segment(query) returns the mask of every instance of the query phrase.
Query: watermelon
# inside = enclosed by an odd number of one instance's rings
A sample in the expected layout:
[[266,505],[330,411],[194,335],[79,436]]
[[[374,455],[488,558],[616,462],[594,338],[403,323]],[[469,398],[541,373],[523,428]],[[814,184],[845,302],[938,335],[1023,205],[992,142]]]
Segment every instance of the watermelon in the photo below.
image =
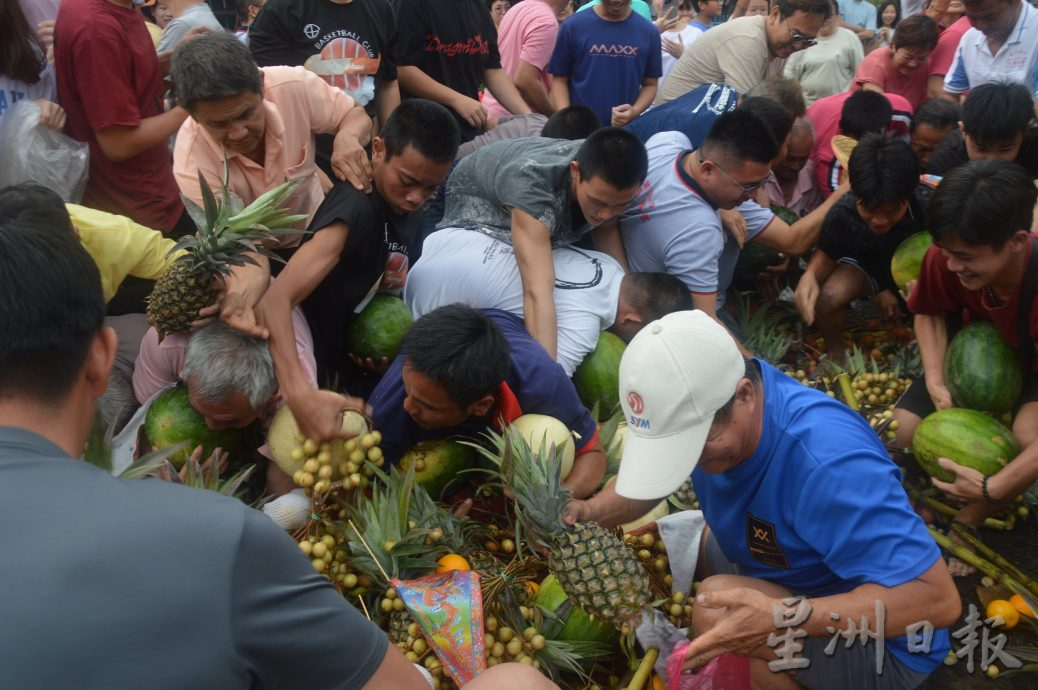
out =
[[475,464],[476,454],[472,448],[454,439],[422,441],[406,451],[400,459],[398,465],[401,470],[406,472],[420,459],[423,465],[422,469],[416,471],[416,479],[434,499],[439,499],[447,485],[458,476],[461,471],[470,468]]
[[598,421],[605,421],[610,418],[619,404],[619,366],[626,345],[621,338],[610,332],[601,332],[594,351],[587,355],[574,374],[573,379],[578,395],[588,409],[598,408]]
[[619,635],[618,630],[608,623],[591,619],[576,603],[571,600],[553,575],[548,575],[541,584],[532,602],[556,614],[561,620],[561,629],[556,631],[549,629],[551,624],[546,621],[546,635],[552,639],[577,642],[584,641],[601,643],[612,647],[618,643]]
[[403,300],[396,296],[385,294],[376,294],[349,326],[346,340],[349,353],[363,359],[370,358],[377,363],[384,357],[391,361],[399,352],[403,340],[409,330],[413,320],[411,312]]
[[898,245],[891,260],[891,274],[896,284],[902,291],[906,290],[908,283],[917,280],[920,275],[923,258],[933,243],[929,232],[923,231],[909,236]]
[[1022,389],[1023,378],[1015,352],[1006,344],[997,328],[990,322],[977,322],[965,327],[954,337],[949,346],[944,361],[945,382],[956,406],[989,413],[997,418],[1012,409]]
[[152,400],[145,417],[144,428],[148,440],[153,450],[160,450],[185,441],[187,446],[168,458],[178,470],[182,467],[198,444],[203,446],[203,462],[218,447],[229,453],[232,457],[241,450],[244,429],[228,429],[215,431],[208,428],[202,415],[190,406],[186,384],[181,383],[160,393]]
[[562,457],[560,478],[565,480],[570,472],[574,461],[576,440],[566,425],[556,418],[545,415],[535,414],[527,414],[519,417],[512,422],[510,426],[520,433],[526,440],[535,453],[539,453],[542,443],[547,451],[554,444],[556,448],[562,450]]
[[[305,461],[304,457],[292,458],[292,452],[295,448],[300,447],[305,440],[290,409],[287,404],[279,407],[272,420],[266,437],[271,457],[278,466],[290,476],[302,468]],[[358,437],[369,431],[365,417],[354,411],[346,411],[343,416],[342,430]],[[336,467],[347,459],[342,441],[331,443],[332,465]]]
[[796,212],[787,207],[778,204],[770,206],[770,209],[775,216],[789,225],[793,225],[801,219]]
[[995,474],[1017,455],[1020,449],[1011,431],[999,422],[980,412],[961,408],[950,408],[931,413],[918,425],[913,438],[913,454],[924,471],[941,481],[953,481],[955,475],[939,466],[937,459],[941,457],[947,458],[962,466],[972,468],[987,476]]

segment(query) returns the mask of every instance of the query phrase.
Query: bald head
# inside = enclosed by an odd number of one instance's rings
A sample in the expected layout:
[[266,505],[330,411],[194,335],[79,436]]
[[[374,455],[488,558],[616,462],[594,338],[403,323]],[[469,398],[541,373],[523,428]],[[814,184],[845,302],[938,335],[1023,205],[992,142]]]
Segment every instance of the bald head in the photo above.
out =
[[814,141],[814,129],[810,120],[805,117],[798,117],[794,122],[789,136],[787,152],[784,158],[774,167],[773,171],[777,179],[781,182],[793,183],[807,163]]

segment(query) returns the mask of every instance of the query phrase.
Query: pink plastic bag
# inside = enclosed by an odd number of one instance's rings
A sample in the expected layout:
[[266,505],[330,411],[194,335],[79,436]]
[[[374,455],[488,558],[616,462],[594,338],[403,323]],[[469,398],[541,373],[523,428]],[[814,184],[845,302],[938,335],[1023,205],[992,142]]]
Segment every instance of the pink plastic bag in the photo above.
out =
[[676,646],[667,660],[667,690],[750,690],[749,673],[749,658],[726,654],[712,660],[695,674],[682,674],[682,664],[691,641],[683,641]]

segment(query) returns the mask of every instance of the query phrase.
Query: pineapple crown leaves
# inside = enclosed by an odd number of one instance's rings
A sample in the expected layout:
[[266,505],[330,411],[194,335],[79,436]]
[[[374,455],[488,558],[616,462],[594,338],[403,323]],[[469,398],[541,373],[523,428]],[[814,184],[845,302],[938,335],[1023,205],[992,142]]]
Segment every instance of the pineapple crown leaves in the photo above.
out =
[[464,556],[471,553],[476,538],[483,533],[483,528],[475,521],[467,517],[455,516],[448,510],[434,502],[430,495],[420,484],[416,484],[411,499],[409,518],[418,528],[439,529],[443,532],[443,544],[453,552]]
[[498,617],[511,629],[519,632],[531,624],[545,635],[545,646],[534,653],[534,658],[540,662],[542,670],[554,681],[561,682],[561,674],[574,674],[584,683],[591,682],[588,672],[596,660],[610,657],[616,651],[606,644],[589,641],[566,641],[554,639],[564,626],[565,622],[560,615],[538,604],[533,605],[533,619],[528,622],[514,605],[502,604],[497,612]]
[[[114,442],[115,430],[114,423],[103,429],[100,413],[95,411],[94,421],[92,425],[82,459],[109,473],[114,475]],[[153,451],[139,458],[116,476],[123,479],[140,479],[159,476],[163,467],[170,466],[167,459],[186,447],[187,442],[181,442],[163,449]]]
[[185,463],[182,474],[172,473],[171,476],[184,485],[193,488],[213,491],[222,495],[232,497],[236,496],[242,486],[255,471],[257,465],[251,464],[243,467],[226,479],[221,479],[219,464],[214,462],[201,463],[190,456]]

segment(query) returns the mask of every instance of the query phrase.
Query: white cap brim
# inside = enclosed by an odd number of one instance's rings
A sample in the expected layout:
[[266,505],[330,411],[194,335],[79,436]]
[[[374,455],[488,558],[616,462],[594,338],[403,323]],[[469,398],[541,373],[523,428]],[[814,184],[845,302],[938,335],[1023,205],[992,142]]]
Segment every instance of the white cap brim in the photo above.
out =
[[629,431],[625,434],[623,453],[614,490],[622,497],[640,500],[657,500],[669,496],[687,480],[698,463],[715,415],[711,414],[699,423],[668,436],[648,438]]

